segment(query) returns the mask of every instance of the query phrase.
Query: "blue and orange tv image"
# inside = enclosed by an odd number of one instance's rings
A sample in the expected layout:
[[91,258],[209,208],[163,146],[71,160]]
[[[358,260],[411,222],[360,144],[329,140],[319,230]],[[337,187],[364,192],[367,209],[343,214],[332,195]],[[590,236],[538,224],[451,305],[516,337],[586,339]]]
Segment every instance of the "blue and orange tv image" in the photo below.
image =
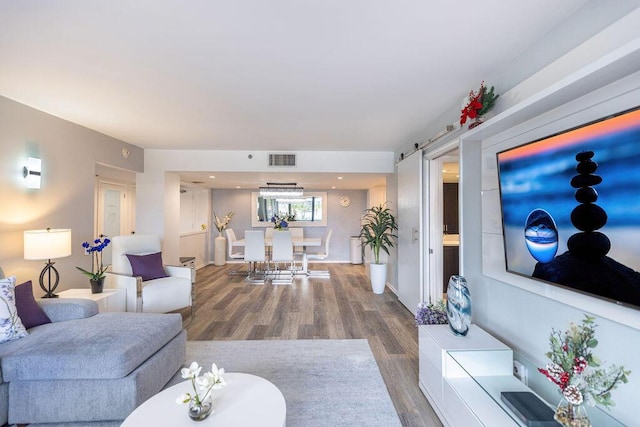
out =
[[497,153],[500,197],[506,264],[507,271],[608,300],[615,303],[640,309],[640,196],[640,108],[635,108]]

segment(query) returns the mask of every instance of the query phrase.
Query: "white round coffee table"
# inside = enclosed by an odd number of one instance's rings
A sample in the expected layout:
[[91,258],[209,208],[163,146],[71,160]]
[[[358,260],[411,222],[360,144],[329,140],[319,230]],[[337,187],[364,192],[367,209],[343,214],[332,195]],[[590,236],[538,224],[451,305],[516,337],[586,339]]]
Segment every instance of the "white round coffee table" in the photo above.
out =
[[213,391],[213,402],[214,412],[205,420],[198,422],[192,421],[187,414],[188,404],[177,404],[176,400],[182,393],[193,392],[190,381],[185,381],[162,391],[149,399],[137,408],[126,418],[121,427],[164,426],[176,427],[181,426],[231,426],[238,427],[259,425],[263,427],[284,427],[286,423],[286,405],[283,395],[277,387],[266,379],[249,374],[241,373],[226,373],[224,377],[228,384],[221,389]]

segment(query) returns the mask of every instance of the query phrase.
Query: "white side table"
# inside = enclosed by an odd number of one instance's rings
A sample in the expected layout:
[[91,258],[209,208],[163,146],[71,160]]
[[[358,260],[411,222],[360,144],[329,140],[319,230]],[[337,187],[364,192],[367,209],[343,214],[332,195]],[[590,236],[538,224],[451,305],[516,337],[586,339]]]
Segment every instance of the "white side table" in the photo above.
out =
[[260,427],[284,427],[286,423],[286,405],[283,395],[277,387],[266,379],[249,374],[239,373],[226,373],[224,377],[228,384],[220,390],[213,390],[213,411],[209,417],[197,423],[191,420],[187,413],[187,404],[177,404],[176,399],[184,393],[193,392],[190,381],[185,381],[164,390],[146,401],[132,412],[124,421],[121,427],[131,427],[164,425],[174,427],[199,425],[203,426]]
[[122,312],[126,311],[126,294],[124,289],[104,289],[102,293],[92,294],[90,289],[69,289],[58,293],[59,298],[76,298],[93,300],[98,304],[99,312]]

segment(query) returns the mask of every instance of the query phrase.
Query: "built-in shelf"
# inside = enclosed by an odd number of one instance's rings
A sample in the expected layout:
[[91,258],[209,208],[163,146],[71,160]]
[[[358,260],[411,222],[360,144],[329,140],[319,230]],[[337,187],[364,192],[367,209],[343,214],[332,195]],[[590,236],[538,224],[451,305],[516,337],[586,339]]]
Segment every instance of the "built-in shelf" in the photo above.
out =
[[[425,325],[419,327],[419,386],[440,419],[445,426],[488,427],[527,426],[501,400],[500,393],[506,391],[527,391],[537,394],[513,376],[513,353],[511,349],[476,325],[472,325],[467,337],[454,336],[450,331],[448,325]],[[587,411],[593,427],[622,427],[622,424],[603,411],[595,408]],[[545,402],[552,410],[558,402]]]
[[518,125],[532,118],[545,113],[591,92],[596,88],[602,87],[638,71],[638,64],[640,64],[640,37],[616,49],[543,89],[493,117],[481,125],[461,135],[461,139],[477,141],[481,141]]

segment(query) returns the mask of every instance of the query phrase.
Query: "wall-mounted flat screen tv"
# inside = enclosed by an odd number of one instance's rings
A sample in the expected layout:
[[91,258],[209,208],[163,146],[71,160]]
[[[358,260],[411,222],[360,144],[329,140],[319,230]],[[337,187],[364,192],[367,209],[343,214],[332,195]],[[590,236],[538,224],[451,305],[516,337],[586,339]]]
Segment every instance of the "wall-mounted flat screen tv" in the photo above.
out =
[[639,107],[497,153],[504,242],[507,271],[635,308],[640,308],[640,107]]

